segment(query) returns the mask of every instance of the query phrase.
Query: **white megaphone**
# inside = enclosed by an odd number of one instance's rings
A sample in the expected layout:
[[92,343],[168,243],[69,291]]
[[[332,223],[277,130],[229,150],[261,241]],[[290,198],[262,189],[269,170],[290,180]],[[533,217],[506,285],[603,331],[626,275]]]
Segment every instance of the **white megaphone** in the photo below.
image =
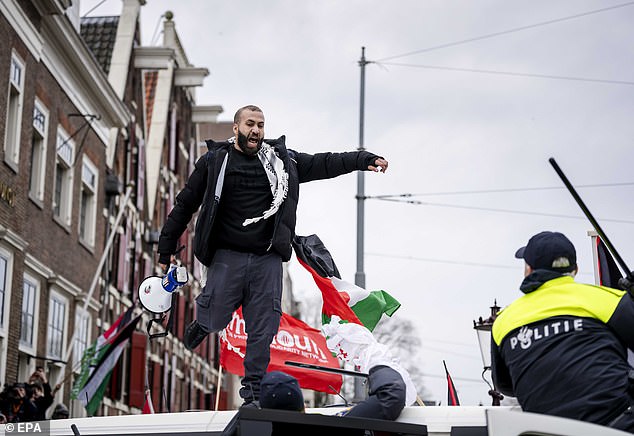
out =
[[172,301],[172,294],[174,290],[185,285],[188,281],[188,275],[185,267],[179,267],[175,265],[171,265],[169,270],[164,277],[152,276],[145,278],[139,287],[138,294],[141,305],[147,310],[155,314],[161,314],[170,310]]

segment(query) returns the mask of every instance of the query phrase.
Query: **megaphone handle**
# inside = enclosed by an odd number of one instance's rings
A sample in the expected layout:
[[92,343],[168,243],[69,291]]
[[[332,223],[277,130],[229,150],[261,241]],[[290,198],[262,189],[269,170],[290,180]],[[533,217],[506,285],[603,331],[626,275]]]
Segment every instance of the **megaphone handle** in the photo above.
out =
[[172,315],[173,312],[177,303],[177,293],[173,292],[171,298],[172,296],[171,302],[168,321],[167,322],[165,329],[167,333],[172,332],[173,328],[174,321],[174,317]]
[[170,332],[166,329],[162,332],[152,334],[151,332],[152,324],[156,322],[160,324],[159,320],[160,321],[162,321],[164,317],[161,317],[160,320],[151,317],[147,324],[147,330],[148,336],[150,340],[158,338],[167,336]]

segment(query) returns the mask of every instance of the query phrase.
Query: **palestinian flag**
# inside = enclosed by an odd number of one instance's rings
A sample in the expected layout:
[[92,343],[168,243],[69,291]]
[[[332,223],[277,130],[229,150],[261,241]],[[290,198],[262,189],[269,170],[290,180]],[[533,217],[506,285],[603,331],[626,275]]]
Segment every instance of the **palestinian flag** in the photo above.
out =
[[459,406],[460,404],[455,386],[447,368],[445,361],[443,359],[443,363],[446,374],[448,389],[448,406]]
[[597,250],[597,268],[600,285],[610,287],[616,289],[621,289],[618,282],[623,277],[620,270],[605,244],[598,235],[596,238]]
[[93,416],[102,400],[113,369],[131,337],[141,316],[140,314],[133,318],[134,305],[120,316],[107,331],[102,334],[84,353],[82,360],[82,367],[71,392],[71,398],[80,400],[86,409],[89,416]]
[[145,392],[145,397],[144,404],[142,410],[142,414],[153,414],[155,413],[152,401],[151,395],[151,391],[147,388]]
[[371,331],[375,328],[384,313],[390,316],[400,307],[400,303],[388,293],[382,290],[376,291],[368,291],[341,279],[339,273],[332,257],[317,235],[305,236],[294,236],[293,247],[300,264],[310,272],[322,293],[323,300],[322,313],[322,322],[325,324],[329,322],[332,315],[336,315],[345,321],[361,324]]

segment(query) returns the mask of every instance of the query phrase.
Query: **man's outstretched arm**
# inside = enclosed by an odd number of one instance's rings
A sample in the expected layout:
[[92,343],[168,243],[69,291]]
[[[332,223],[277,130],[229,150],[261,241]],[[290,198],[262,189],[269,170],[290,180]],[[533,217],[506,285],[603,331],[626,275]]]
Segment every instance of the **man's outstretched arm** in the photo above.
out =
[[313,155],[305,153],[295,153],[299,179],[300,183],[316,180],[332,178],[355,171],[365,171],[386,172],[388,165],[388,161],[384,158],[376,155],[367,151],[357,151],[353,152],[331,153],[318,153]]

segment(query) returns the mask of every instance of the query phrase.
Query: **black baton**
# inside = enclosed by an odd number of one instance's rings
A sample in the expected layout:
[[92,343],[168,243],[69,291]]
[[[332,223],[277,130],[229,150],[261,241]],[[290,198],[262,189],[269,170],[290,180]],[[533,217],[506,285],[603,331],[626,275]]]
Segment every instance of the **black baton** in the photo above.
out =
[[625,271],[626,279],[629,283],[622,283],[619,280],[619,284],[625,287],[634,297],[634,293],[630,288],[633,281],[632,272],[615,248],[609,239],[574,188],[553,157],[548,160],[568,190],[584,213],[601,239],[605,244],[621,268]]

